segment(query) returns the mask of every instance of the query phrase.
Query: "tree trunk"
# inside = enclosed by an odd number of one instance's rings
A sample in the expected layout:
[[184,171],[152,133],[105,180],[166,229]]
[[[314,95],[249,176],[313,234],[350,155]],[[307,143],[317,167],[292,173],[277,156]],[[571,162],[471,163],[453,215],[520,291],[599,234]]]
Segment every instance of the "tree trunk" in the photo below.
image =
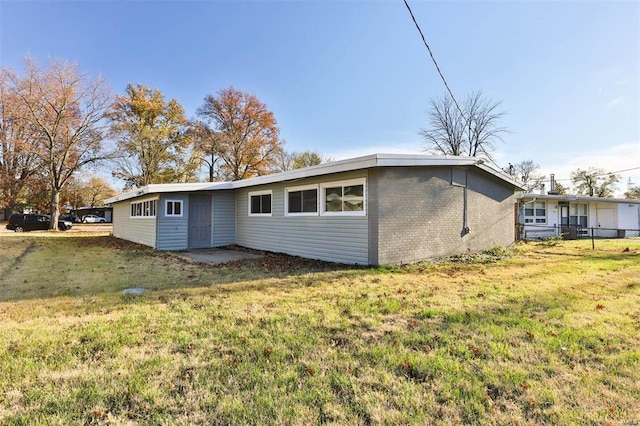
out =
[[60,194],[59,190],[54,187],[52,188],[51,203],[51,216],[50,229],[57,231],[58,230],[59,208],[58,209],[60,198]]
[[15,206],[16,205],[12,204],[10,206],[3,209],[4,216],[4,220],[7,221],[8,221],[9,218],[13,213]]

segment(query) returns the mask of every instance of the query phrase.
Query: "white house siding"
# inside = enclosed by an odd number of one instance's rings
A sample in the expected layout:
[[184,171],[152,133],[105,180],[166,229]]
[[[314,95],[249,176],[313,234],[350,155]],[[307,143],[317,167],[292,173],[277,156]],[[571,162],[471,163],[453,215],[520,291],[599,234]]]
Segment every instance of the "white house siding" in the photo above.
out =
[[464,234],[464,170],[453,171],[451,167],[378,168],[377,173],[376,196],[377,200],[378,256],[377,263],[388,264],[411,262],[472,251],[487,249],[500,245],[507,246],[513,243],[515,238],[514,190],[483,173],[468,171],[467,186],[467,221],[468,233]]
[[[291,182],[284,182],[236,190],[236,243],[242,246],[268,251],[279,252],[315,259],[342,263],[361,264],[368,264],[368,216],[285,216],[284,211],[285,187],[315,184],[367,177],[367,171],[363,170],[298,180]],[[261,190],[272,190],[272,216],[261,217],[248,215],[248,193]]]
[[214,246],[222,246],[231,244],[235,244],[235,220],[236,196],[234,191],[230,190],[226,191],[217,191],[213,192],[213,205],[212,209],[213,219],[212,240]]
[[124,239],[155,248],[156,248],[156,228],[157,222],[156,217],[130,217],[131,207],[131,202],[140,202],[150,200],[157,199],[157,196],[144,197],[136,198],[117,203],[113,207],[113,235],[118,238]]
[[640,236],[640,205],[627,203],[618,204],[618,228],[626,230],[626,236]]
[[589,203],[589,227],[594,227],[594,235],[598,237],[613,238],[617,236],[617,219],[616,204],[610,203]]
[[[189,195],[185,193],[169,193],[161,195],[158,207],[158,239],[157,250],[182,250],[188,248],[188,229],[189,207]],[[167,217],[165,212],[166,206],[166,200],[171,200],[182,201],[182,217]]]

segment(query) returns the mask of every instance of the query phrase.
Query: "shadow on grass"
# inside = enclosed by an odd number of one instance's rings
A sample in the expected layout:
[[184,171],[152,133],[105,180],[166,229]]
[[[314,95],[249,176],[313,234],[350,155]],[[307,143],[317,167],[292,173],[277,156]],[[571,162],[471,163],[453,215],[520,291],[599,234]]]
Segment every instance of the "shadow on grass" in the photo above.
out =
[[[281,254],[261,252],[262,258],[232,261],[222,264],[199,264],[167,252],[160,252],[148,247],[109,236],[70,236],[63,238],[22,238],[0,239],[0,249],[11,248],[16,254],[0,267],[3,278],[0,284],[0,302],[67,297],[86,297],[112,295],[121,297],[105,299],[105,304],[134,301],[152,302],[159,298],[174,297],[183,290],[198,289],[212,291],[211,295],[273,290],[291,290],[318,285],[368,273],[415,273],[416,265],[388,268],[375,268],[330,263]],[[637,251],[613,253],[585,251],[583,256],[572,253],[559,253],[555,250],[540,250],[540,256],[533,259],[523,259],[524,262],[544,263],[545,267],[533,274],[529,270],[527,279],[544,279],[548,272],[575,273],[571,264],[562,270],[563,265],[574,263],[582,259],[588,260],[592,266],[600,262],[617,263],[622,267],[631,262],[636,262],[640,255]],[[472,274],[476,265],[440,264],[438,271],[454,276],[467,273]],[[144,287],[150,291],[141,296],[124,296],[119,293],[127,287]],[[505,263],[503,267],[514,267]]]
[[[0,249],[12,244],[16,255],[0,267],[4,278],[0,288],[0,302],[13,302],[24,300],[60,297],[86,297],[119,293],[127,287],[141,287],[151,290],[146,295],[231,284],[244,283],[237,287],[220,287],[216,290],[223,293],[252,291],[264,288],[296,288],[299,281],[301,286],[309,286],[366,268],[319,261],[281,254],[259,252],[262,258],[239,260],[218,264],[197,263],[168,252],[160,252],[146,246],[108,236],[71,236],[63,238],[33,238],[26,237],[0,240]],[[298,281],[294,279],[310,274],[321,274]],[[127,300],[141,300],[140,298],[123,296]]]

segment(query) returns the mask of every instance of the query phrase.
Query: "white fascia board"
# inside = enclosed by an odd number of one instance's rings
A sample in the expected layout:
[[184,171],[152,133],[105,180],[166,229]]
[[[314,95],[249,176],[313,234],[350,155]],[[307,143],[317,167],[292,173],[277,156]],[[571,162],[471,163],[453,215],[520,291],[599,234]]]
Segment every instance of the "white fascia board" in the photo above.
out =
[[150,193],[202,191],[211,190],[236,189],[302,179],[306,178],[378,167],[444,166],[473,166],[499,178],[518,189],[523,189],[509,175],[486,165],[485,161],[476,157],[430,155],[410,154],[373,154],[360,157],[352,158],[289,171],[231,182],[202,183],[153,184],[106,199],[105,203],[110,204],[128,199],[135,198]]
[[160,184],[152,184],[126,192],[105,200],[105,204],[110,204],[126,200],[143,196],[147,194],[175,192],[184,192],[210,190],[230,189],[230,182],[208,183],[182,183]]
[[254,186],[299,179],[362,169],[370,168],[376,166],[376,155],[369,155],[361,157],[322,164],[305,168],[299,169],[268,175],[242,180],[231,182],[231,188],[240,188]]
[[617,203],[640,204],[640,200],[632,199],[609,198],[601,197],[594,197],[571,195],[560,195],[544,194],[526,193],[518,196],[519,199],[524,200],[531,200],[535,199],[540,200],[554,200],[559,201],[582,202],[587,203],[591,202],[604,203]]

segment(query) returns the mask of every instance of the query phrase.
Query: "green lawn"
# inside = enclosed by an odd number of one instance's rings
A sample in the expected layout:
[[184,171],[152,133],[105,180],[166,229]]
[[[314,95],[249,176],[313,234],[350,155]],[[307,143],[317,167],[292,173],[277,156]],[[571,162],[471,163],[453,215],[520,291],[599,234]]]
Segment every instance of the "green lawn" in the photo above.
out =
[[[589,240],[556,244],[532,243],[518,247],[507,256],[498,249],[490,256],[393,268],[354,268],[275,255],[225,266],[204,266],[108,237],[48,237],[10,234],[0,238],[0,424],[485,424],[639,424],[640,412],[640,240],[598,240],[594,251]],[[150,290],[141,296],[122,295],[123,288],[142,286]]]

